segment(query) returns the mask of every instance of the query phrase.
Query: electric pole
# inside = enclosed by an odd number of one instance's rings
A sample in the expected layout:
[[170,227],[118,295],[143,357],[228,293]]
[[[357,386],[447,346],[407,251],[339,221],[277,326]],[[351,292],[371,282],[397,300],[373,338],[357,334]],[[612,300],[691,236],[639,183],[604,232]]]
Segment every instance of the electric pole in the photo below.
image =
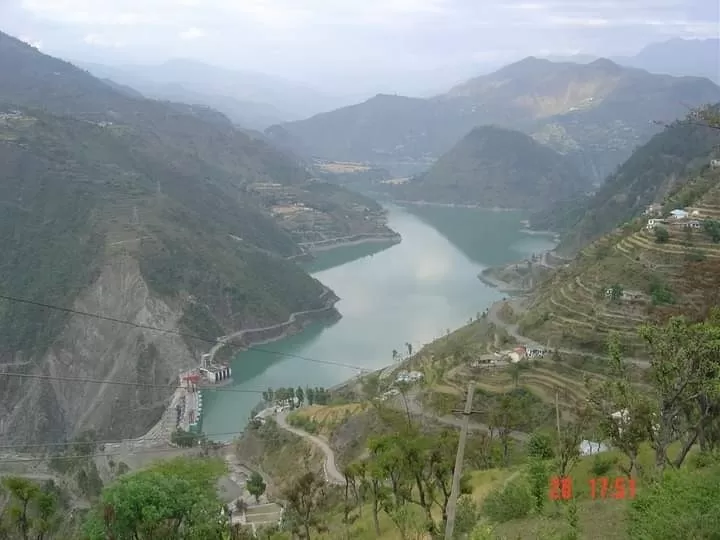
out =
[[469,426],[470,415],[480,411],[472,411],[473,396],[475,387],[474,383],[469,383],[464,410],[455,410],[452,412],[459,412],[464,415],[462,428],[460,433],[452,483],[451,492],[447,507],[447,521],[445,533],[445,540],[452,540],[454,529],[457,505],[459,495],[464,457],[464,452]]

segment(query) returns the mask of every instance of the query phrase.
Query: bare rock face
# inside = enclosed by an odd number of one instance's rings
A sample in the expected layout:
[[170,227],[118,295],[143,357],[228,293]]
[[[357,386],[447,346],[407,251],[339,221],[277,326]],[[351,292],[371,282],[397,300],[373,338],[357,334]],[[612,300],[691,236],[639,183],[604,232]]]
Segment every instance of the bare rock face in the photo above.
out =
[[[159,419],[176,384],[178,372],[194,364],[193,356],[180,336],[81,315],[73,315],[60,335],[42,357],[27,359],[8,369],[49,379],[12,377],[5,388],[0,413],[4,420],[0,426],[0,439],[20,443],[36,443],[70,438],[84,430],[93,429],[104,438],[136,437],[142,435]],[[116,255],[105,264],[98,278],[77,297],[72,309],[148,326],[177,331],[182,310],[179,306],[172,306],[152,295],[141,275],[137,261],[131,255]],[[121,385],[93,382],[88,380],[108,380],[160,386]],[[87,379],[83,383],[69,379]]]

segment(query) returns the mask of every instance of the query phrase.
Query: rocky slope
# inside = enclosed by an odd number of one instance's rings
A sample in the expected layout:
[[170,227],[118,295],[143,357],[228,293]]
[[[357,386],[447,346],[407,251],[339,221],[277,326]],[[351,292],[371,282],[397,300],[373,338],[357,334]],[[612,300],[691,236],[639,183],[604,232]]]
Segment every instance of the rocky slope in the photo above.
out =
[[[0,34],[0,250],[0,294],[19,299],[129,321],[129,325],[5,299],[0,301],[0,372],[17,374],[0,376],[0,439],[24,443],[62,440],[92,428],[102,437],[138,436],[156,421],[181,369],[191,366],[212,345],[204,341],[137,327],[145,325],[211,339],[243,329],[270,326],[286,321],[295,312],[331,307],[338,299],[288,258],[304,251],[249,192],[249,185],[284,185],[302,191],[310,176],[298,161],[233,128],[228,119],[212,110],[145,100],[113,88],[66,63],[44,55],[6,35]],[[119,385],[91,382],[102,378],[125,382]],[[311,194],[319,205],[324,199],[317,189]]]

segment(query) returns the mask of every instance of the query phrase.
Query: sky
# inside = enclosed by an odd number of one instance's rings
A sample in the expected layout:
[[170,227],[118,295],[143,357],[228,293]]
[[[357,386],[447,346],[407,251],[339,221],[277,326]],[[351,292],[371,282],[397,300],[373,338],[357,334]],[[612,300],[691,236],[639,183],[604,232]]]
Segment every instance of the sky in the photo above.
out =
[[69,59],[117,64],[128,63],[157,63],[172,58],[191,58],[226,67],[269,73],[316,85],[326,85],[340,79],[356,85],[372,86],[382,80],[402,86],[403,79],[444,86],[447,78],[460,78],[528,56],[564,55],[582,53],[604,56],[634,54],[647,44],[675,37],[692,38],[718,37],[719,1],[713,0],[293,0],[0,0],[0,29],[33,44],[46,53]]

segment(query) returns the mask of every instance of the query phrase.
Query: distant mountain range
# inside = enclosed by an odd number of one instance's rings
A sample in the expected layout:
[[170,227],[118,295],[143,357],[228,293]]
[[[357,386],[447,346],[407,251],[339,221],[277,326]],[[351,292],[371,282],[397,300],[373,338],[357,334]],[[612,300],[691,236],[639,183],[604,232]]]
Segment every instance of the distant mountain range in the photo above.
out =
[[274,123],[300,119],[350,103],[349,99],[326,94],[303,85],[265,74],[221,68],[191,60],[177,59],[158,65],[128,65],[115,67],[100,64],[77,62],[79,66],[100,78],[133,88],[149,98],[205,105],[217,109],[243,127],[262,130]]
[[482,126],[474,129],[439,159],[426,173],[419,175],[406,183],[394,186],[393,194],[397,199],[440,203],[463,204],[475,204],[488,208],[507,208],[540,209],[566,198],[581,194],[587,182],[567,158],[523,133],[493,126]]
[[365,161],[380,164],[392,170],[393,163],[411,160],[430,162],[446,152],[475,126],[493,124],[522,131],[568,157],[585,176],[599,183],[632,153],[633,148],[643,144],[661,129],[655,122],[669,122],[687,113],[689,107],[720,101],[720,87],[705,78],[661,75],[619,65],[607,59],[600,59],[587,64],[561,63],[530,57],[489,74],[471,79],[436,97],[424,99],[390,95],[378,95],[364,102],[299,121],[272,126],[265,131],[268,136],[302,155],[341,161]]
[[[624,66],[639,68],[655,73],[679,76],[696,76],[705,77],[720,84],[720,39],[701,39],[689,40],[677,38],[666,41],[651,44],[643,48],[638,54],[631,56],[625,56],[609,57],[613,61]],[[548,60],[559,62],[589,63],[599,58],[598,56],[582,54],[570,56],[549,56]]]

